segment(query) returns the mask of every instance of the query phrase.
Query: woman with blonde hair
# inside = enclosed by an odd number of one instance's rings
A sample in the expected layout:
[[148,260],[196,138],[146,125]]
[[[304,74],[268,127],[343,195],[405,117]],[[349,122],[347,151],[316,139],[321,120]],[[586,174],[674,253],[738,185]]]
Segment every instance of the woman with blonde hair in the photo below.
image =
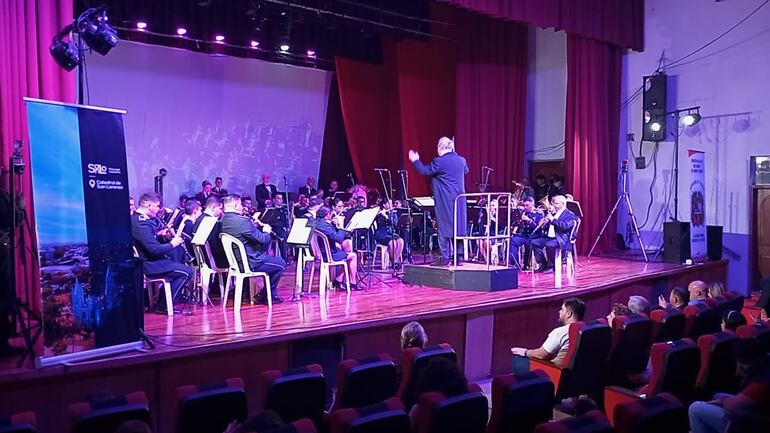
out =
[[401,331],[401,346],[403,350],[414,347],[419,348],[423,348],[426,346],[428,339],[427,335],[423,327],[417,321],[413,321],[406,324]]

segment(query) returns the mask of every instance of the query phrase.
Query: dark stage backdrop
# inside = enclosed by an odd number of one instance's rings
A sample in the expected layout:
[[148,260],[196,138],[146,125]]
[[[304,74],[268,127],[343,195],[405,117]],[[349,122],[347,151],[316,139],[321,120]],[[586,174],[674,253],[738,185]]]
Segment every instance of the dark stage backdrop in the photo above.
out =
[[127,152],[129,163],[129,185],[134,196],[153,188],[153,176],[163,167],[168,170],[165,187],[165,201],[174,204],[177,194],[198,192],[204,179],[211,181],[218,175],[225,179],[224,187],[231,192],[251,195],[263,172],[271,174],[273,182],[283,191],[283,175],[287,178],[290,189],[295,192],[307,176],[318,176],[322,151],[328,95],[331,78],[331,72],[248,59],[203,54],[176,49],[121,41],[108,56],[88,56],[88,83],[92,103],[127,108],[126,125]]

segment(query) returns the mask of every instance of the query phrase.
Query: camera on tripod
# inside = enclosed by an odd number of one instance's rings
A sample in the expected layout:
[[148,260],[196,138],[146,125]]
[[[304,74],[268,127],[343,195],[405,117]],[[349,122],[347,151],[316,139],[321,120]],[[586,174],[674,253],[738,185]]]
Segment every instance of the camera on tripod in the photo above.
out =
[[12,158],[12,171],[15,173],[23,173],[25,167],[22,152],[22,147],[23,143],[22,140],[15,140],[14,143]]

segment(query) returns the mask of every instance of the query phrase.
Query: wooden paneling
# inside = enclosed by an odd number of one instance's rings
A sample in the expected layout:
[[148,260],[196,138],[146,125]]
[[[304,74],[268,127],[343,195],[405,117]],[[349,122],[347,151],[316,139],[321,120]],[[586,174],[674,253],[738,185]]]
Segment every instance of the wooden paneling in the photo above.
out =
[[762,189],[757,191],[756,215],[757,227],[757,261],[760,274],[764,277],[770,276],[770,189]]

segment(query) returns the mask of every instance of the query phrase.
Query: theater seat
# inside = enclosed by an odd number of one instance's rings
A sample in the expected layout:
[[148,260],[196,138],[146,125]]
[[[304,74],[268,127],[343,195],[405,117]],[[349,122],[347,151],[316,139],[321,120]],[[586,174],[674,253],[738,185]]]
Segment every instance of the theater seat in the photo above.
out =
[[458,396],[448,397],[438,392],[430,392],[420,395],[417,415],[418,423],[418,429],[415,433],[484,433],[487,426],[488,416],[488,401],[477,385],[472,385],[468,388],[473,391]]
[[337,392],[332,412],[339,409],[361,407],[380,402],[395,396],[397,390],[396,367],[389,354],[380,354],[375,356],[361,359],[347,359],[340,362],[337,369]]
[[0,433],[36,433],[36,418],[34,412],[29,411],[11,415],[6,417],[0,417]]
[[616,316],[612,322],[612,342],[608,359],[608,385],[632,386],[628,378],[633,375],[638,375],[646,370],[649,357],[651,334],[651,321],[643,314],[634,314],[626,316]]
[[402,368],[403,374],[397,395],[402,401],[408,411],[415,403],[418,397],[414,395],[415,392],[416,380],[421,370],[427,365],[429,361],[435,357],[442,357],[446,358],[455,364],[457,360],[456,354],[450,344],[443,343],[436,346],[424,348],[409,348],[403,351],[402,356]]
[[766,322],[758,322],[754,324],[741,326],[737,329],[736,333],[739,338],[756,338],[767,352],[770,352],[770,321]]
[[326,383],[322,367],[316,363],[303,367],[281,370],[271,370],[263,372],[261,376],[264,392],[264,410],[274,410],[285,422],[293,422],[305,418],[312,420],[317,427],[321,425],[326,399]]
[[641,399],[617,405],[614,410],[614,426],[618,433],[686,433],[690,430],[687,409],[674,395],[667,393],[662,393],[646,399]]
[[247,418],[247,401],[243,381],[239,378],[231,378],[221,382],[205,385],[194,385],[177,387],[177,396],[179,403],[177,433],[220,433],[224,431],[229,423],[235,420],[241,422]]
[[714,393],[721,392],[734,394],[738,392],[739,381],[735,374],[736,370],[736,363],[733,353],[733,345],[737,340],[735,334],[729,331],[700,336],[697,342],[700,353],[700,368],[696,383],[696,387],[700,398],[709,401]]
[[600,393],[604,377],[605,363],[611,345],[611,330],[604,319],[592,321],[572,323],[569,327],[569,335],[570,345],[561,367],[557,366],[551,362],[533,358],[529,360],[532,369],[542,369],[556,386],[556,400],[587,394],[594,397]]
[[708,302],[699,302],[685,307],[684,312],[686,319],[686,323],[685,336],[695,341],[702,335],[721,331],[721,318],[716,309],[711,307]]
[[655,310],[651,312],[650,316],[652,328],[651,329],[651,342],[654,343],[672,341],[678,340],[684,337],[686,319],[684,313],[678,309],[674,308],[666,308],[668,309]]
[[554,386],[546,373],[541,370],[537,370],[527,373],[496,376],[492,382],[492,408],[490,421],[486,433],[531,433],[535,426],[551,419],[554,403]]
[[614,431],[607,419],[599,410],[592,410],[581,416],[574,417],[559,421],[553,421],[540,424],[535,428],[534,433],[567,433],[571,432],[588,433],[612,433]]
[[122,423],[129,420],[135,420],[142,421],[151,426],[151,421],[147,398],[144,392],[135,392],[125,396],[104,401],[76,403],[69,406],[68,411],[72,433],[112,432]]
[[410,433],[410,420],[400,399],[394,397],[379,403],[357,408],[351,408],[341,409],[332,413],[330,417],[330,433]]
[[245,432],[248,433],[317,433],[316,427],[312,421],[308,419],[302,419],[280,427],[276,428],[267,430],[263,430],[258,432]]
[[614,410],[617,405],[625,402],[648,398],[663,392],[669,392],[688,405],[693,398],[695,383],[698,374],[700,363],[700,353],[697,346],[689,339],[682,339],[674,342],[657,343],[652,346],[650,360],[652,368],[651,378],[649,383],[635,390],[614,386],[606,386],[604,396],[605,412],[614,426]]
[[745,301],[745,295],[730,291],[726,291],[721,295],[728,300],[728,304],[727,309],[730,310],[734,310],[740,312],[742,311]]

